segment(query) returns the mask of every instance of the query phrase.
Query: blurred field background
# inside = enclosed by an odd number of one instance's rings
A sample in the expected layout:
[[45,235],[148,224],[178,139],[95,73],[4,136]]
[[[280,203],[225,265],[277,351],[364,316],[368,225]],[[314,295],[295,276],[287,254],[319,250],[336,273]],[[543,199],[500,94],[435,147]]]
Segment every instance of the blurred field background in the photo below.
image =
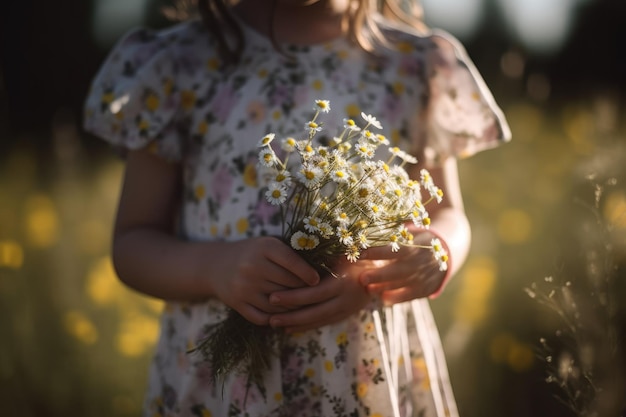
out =
[[[460,37],[509,119],[515,140],[500,148],[460,162],[467,211],[473,226],[473,248],[468,263],[434,304],[462,417],[531,416],[623,416],[626,398],[626,288],[624,272],[626,256],[626,2],[622,0],[424,0],[428,24],[445,28]],[[113,41],[131,26],[142,24],[157,27],[169,24],[158,11],[164,2],[144,0],[110,0],[38,2],[27,0],[3,5],[1,16],[0,129],[0,417],[60,416],[134,416],[139,415],[148,364],[158,332],[157,320],[162,304],[132,292],[117,282],[109,257],[111,227],[124,165],[105,145],[81,131],[81,106],[90,81]],[[580,391],[573,410],[567,406],[566,393]]]

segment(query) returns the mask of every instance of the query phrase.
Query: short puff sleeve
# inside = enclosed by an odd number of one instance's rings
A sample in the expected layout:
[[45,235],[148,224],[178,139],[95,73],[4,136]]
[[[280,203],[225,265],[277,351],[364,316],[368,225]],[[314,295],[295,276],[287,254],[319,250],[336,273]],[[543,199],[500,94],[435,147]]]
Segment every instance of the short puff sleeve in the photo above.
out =
[[85,103],[84,122],[85,129],[108,142],[121,151],[139,149],[147,146],[158,155],[170,161],[179,161],[183,154],[182,136],[177,128],[175,119],[178,106],[178,97],[175,84],[175,62],[169,48],[170,40],[163,34],[142,29],[136,29],[122,38],[109,54],[93,81]]
[[502,112],[496,103],[491,93],[462,46],[453,36],[441,31],[433,31],[432,38],[433,46],[429,58],[429,77],[430,98],[428,110],[428,128],[425,155],[427,159],[435,161],[451,157],[463,158],[510,140],[510,130]]

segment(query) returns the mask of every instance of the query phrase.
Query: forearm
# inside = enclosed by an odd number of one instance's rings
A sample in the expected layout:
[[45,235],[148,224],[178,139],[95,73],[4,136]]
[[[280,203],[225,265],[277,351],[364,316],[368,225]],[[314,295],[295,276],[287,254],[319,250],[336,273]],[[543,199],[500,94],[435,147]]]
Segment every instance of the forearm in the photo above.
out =
[[430,230],[434,235],[438,236],[448,251],[449,261],[449,269],[448,276],[454,275],[464,263],[469,252],[471,241],[471,229],[467,218],[464,212],[458,209],[452,208],[441,208],[431,220]]
[[214,277],[223,273],[224,265],[228,263],[229,255],[225,248],[226,243],[210,242],[191,242],[183,241],[163,231],[147,227],[129,230],[115,237],[113,248],[113,262],[119,278],[128,286],[142,293],[165,300],[199,301],[215,295],[211,284]]

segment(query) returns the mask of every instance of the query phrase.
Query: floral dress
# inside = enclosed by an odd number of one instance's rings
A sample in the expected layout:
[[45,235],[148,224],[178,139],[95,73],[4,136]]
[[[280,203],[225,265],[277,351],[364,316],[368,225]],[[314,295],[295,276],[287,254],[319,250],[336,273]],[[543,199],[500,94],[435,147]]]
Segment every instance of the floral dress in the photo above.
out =
[[[509,139],[508,127],[488,90],[457,42],[449,34],[434,32],[427,35],[413,34],[387,24],[384,31],[390,43],[369,54],[342,38],[312,46],[283,45],[279,53],[268,40],[241,22],[247,46],[237,66],[223,68],[214,41],[198,20],[189,20],[162,31],[135,30],[118,42],[94,80],[85,107],[85,128],[119,148],[135,149],[147,146],[163,158],[181,164],[184,182],[177,227],[180,239],[199,241],[230,241],[262,235],[280,235],[280,221],[274,206],[267,203],[257,177],[258,141],[269,131],[279,136],[302,135],[304,123],[311,119],[315,99],[330,100],[332,110],[325,119],[325,127],[341,127],[343,117],[360,118],[361,111],[376,116],[382,123],[384,132],[394,145],[428,159],[466,156]],[[290,336],[280,354],[273,358],[262,389],[247,387],[245,375],[231,374],[222,385],[211,380],[210,365],[189,352],[210,326],[224,319],[228,310],[220,301],[212,299],[202,303],[167,302],[161,321],[161,333],[150,372],[145,408],[145,416],[229,416],[272,417],[357,416],[429,417],[458,416],[438,334],[427,300],[420,299],[384,308],[374,305],[336,324]]]

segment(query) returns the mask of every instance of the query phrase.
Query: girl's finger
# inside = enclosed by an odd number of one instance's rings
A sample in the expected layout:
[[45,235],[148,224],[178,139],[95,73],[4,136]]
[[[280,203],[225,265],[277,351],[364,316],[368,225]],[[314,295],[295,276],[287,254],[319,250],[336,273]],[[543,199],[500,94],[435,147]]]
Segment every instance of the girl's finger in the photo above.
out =
[[316,304],[326,301],[337,293],[338,286],[343,284],[337,280],[350,278],[342,278],[326,277],[317,286],[311,287],[304,287],[296,289],[292,289],[273,292],[269,298],[271,304],[291,308]]
[[411,262],[396,261],[381,267],[369,269],[362,272],[359,278],[362,285],[366,286],[371,284],[388,283],[392,283],[395,281],[406,281],[417,277],[419,273],[419,269]]
[[276,264],[280,266],[303,282],[311,286],[317,285],[320,281],[320,277],[316,270],[301,257],[295,253],[291,249],[285,246],[270,252],[269,259]]
[[270,315],[261,311],[252,305],[250,304],[246,304],[240,309],[238,311],[244,318],[254,324],[263,326],[269,324]]
[[366,286],[368,293],[373,294],[394,290],[406,287],[416,283],[411,279],[401,279],[403,280],[398,280],[380,283],[370,284]]
[[274,315],[269,318],[269,323],[272,327],[295,328],[300,328],[312,326],[316,322],[320,321],[320,317],[324,320],[331,316],[333,308],[331,303],[326,302],[306,307],[290,312],[287,314],[280,314]]
[[285,312],[289,310],[284,306],[272,304],[269,300],[269,296],[265,294],[261,293],[257,293],[249,298],[248,303],[255,308],[260,311],[267,314],[275,314]]

